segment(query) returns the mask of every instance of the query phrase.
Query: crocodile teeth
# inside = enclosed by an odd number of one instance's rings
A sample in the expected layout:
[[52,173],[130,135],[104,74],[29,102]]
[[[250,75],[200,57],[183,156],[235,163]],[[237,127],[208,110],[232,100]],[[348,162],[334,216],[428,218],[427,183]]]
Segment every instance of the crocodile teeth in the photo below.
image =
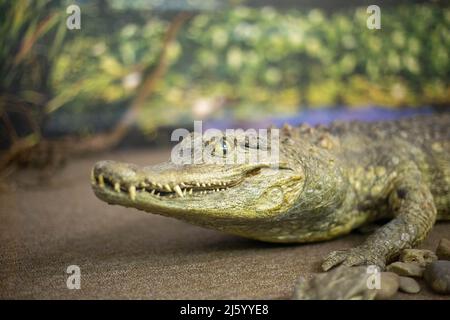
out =
[[152,196],[153,195],[155,194],[155,190],[153,188],[151,191]]
[[140,183],[141,187],[143,187],[144,188],[148,186],[148,184],[144,182],[142,182]]
[[198,187],[200,187],[201,186],[199,182],[198,181],[195,185]]
[[184,189],[183,192],[183,196],[186,196],[187,192],[187,189]]
[[183,197],[183,194],[181,189],[179,185],[177,185],[174,187],[174,191],[181,197]]
[[136,197],[136,187],[134,186],[130,186],[128,190],[131,200],[134,201]]
[[186,186],[184,183],[180,183],[181,188],[182,187],[186,187]]
[[120,184],[121,183],[117,182],[115,183],[114,184],[114,189],[116,192],[120,192]]
[[104,178],[102,174],[101,173],[98,177],[99,182],[99,186],[104,187]]
[[90,175],[91,181],[93,183],[95,183],[96,182],[94,172],[92,169],[91,173],[91,177]]
[[193,194],[193,189],[190,189],[188,193],[191,195]]
[[173,191],[172,190],[171,187],[167,184],[165,184],[164,187],[164,189],[168,191],[169,192]]
[[158,183],[155,185],[160,189],[164,188],[163,187],[162,184]]
[[202,187],[206,187],[206,184],[204,183],[201,184]]

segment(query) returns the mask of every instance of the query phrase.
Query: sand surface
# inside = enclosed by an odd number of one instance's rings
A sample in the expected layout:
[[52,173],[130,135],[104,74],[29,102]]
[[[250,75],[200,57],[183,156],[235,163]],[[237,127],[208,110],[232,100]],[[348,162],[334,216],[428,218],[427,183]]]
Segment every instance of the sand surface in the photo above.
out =
[[[121,151],[72,161],[66,167],[52,175],[51,183],[36,187],[17,187],[0,193],[0,298],[55,299],[84,299],[88,298],[115,299],[119,298],[146,299],[283,299],[291,297],[296,279],[300,276],[310,277],[313,272],[318,272],[321,259],[332,250],[348,248],[361,243],[365,236],[354,234],[329,242],[303,245],[276,245],[266,244],[196,227],[173,219],[121,207],[107,205],[96,198],[91,190],[89,180],[90,169],[97,160],[112,159],[144,164],[156,163],[169,158],[169,151]],[[450,222],[437,225],[422,247],[434,250],[440,238],[450,236]],[[66,286],[67,277],[66,270],[69,265],[78,265],[81,270],[81,290],[69,290]],[[416,295],[398,294],[397,299],[446,299],[450,298],[431,293],[422,282],[422,292]],[[23,183],[32,173],[21,172],[16,178]]]

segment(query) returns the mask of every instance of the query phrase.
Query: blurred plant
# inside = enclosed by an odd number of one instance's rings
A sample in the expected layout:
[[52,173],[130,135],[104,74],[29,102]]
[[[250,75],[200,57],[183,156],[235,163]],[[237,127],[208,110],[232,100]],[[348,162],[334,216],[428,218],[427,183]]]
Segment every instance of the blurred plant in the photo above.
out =
[[[333,105],[362,106],[372,104],[391,106],[435,104],[449,103],[448,70],[449,66],[447,49],[450,45],[450,9],[427,4],[417,4],[409,6],[400,5],[383,8],[383,28],[379,31],[366,29],[367,14],[365,8],[341,10],[331,13],[319,9],[279,11],[269,7],[260,8],[234,7],[230,9],[196,14],[189,25],[183,29],[167,50],[171,69],[154,89],[152,99],[143,102],[142,116],[137,121],[141,129],[148,132],[159,126],[175,122],[192,120],[195,105],[206,98],[224,100],[224,105],[235,117],[264,116],[269,112],[276,114],[297,112],[300,108]],[[47,112],[59,111],[74,115],[89,112],[116,114],[130,104],[143,80],[143,67],[156,65],[167,26],[167,17],[154,11],[118,10],[103,17],[95,13],[83,20],[90,21],[95,18],[96,23],[78,36],[67,41],[61,54],[55,58],[50,82],[55,94],[46,107]],[[95,130],[95,126],[82,121],[74,127],[84,126],[87,132]],[[223,116],[223,108],[217,108],[207,116]],[[435,90],[430,83],[438,85]]]
[[46,101],[50,88],[48,78],[52,71],[52,62],[60,51],[66,31],[62,10],[56,10],[60,7],[58,1],[45,0],[41,1],[29,1],[25,0],[9,1],[0,1],[1,22],[0,27],[0,35],[2,39],[0,46],[0,58],[2,62],[0,66],[0,88],[1,92],[7,92],[18,96],[30,102],[40,105]]
[[[388,106],[420,105],[446,102],[450,101],[448,47],[450,47],[450,9],[424,4],[383,8],[383,24],[381,32],[365,28],[367,14],[364,7],[356,10],[343,10],[328,14],[318,9],[307,11],[290,10],[286,12],[265,8],[259,10],[240,7],[224,13],[198,15],[191,24],[187,34],[193,48],[198,48],[186,74],[193,78],[189,83],[194,82],[201,87],[216,87],[218,82],[233,82],[232,94],[246,105],[272,105],[275,112],[293,112],[299,105],[316,106],[340,104],[358,106],[377,104]],[[291,100],[282,99],[284,90],[298,89],[298,95],[289,95]],[[259,90],[266,90],[266,99],[261,100]],[[430,83],[439,84],[440,89],[430,90]],[[256,107],[253,114],[259,113]]]
[[[8,151],[0,159],[0,169],[19,157],[19,155],[36,146],[41,139],[40,123],[43,117],[43,107],[51,94],[51,88],[49,84],[49,77],[53,66],[51,62],[59,53],[66,31],[58,1],[35,1],[20,0],[16,1],[0,1],[0,36],[2,40],[0,44],[0,95],[0,122],[2,130],[1,148],[9,147]],[[11,120],[16,118],[16,124]]]
[[[85,35],[64,41],[65,31],[65,10],[54,1],[41,2],[34,7],[26,0],[17,2],[13,5],[1,3],[7,18],[1,29],[7,40],[0,50],[6,63],[2,65],[0,105],[1,118],[5,129],[0,131],[9,135],[10,144],[8,150],[0,159],[0,170],[14,162],[23,162],[29,164],[43,164],[52,162],[47,156],[57,154],[58,162],[68,156],[108,148],[119,142],[136,119],[140,110],[165,73],[168,67],[177,57],[180,50],[174,39],[181,26],[190,15],[183,13],[177,14],[169,24],[159,19],[155,29],[155,21],[150,21],[146,29],[146,36],[150,35],[153,41],[149,51],[145,45],[140,52],[128,46],[133,43],[133,36],[139,27],[129,22],[120,30],[120,36],[112,41],[106,43],[91,36],[92,26],[87,25]],[[43,119],[64,105],[90,101],[115,102],[126,98],[130,99],[129,106],[123,116],[113,130],[81,139],[77,137],[65,137],[51,141],[41,139],[40,129]],[[27,137],[20,139],[8,113],[24,110],[26,118],[34,120],[32,127],[34,131]],[[91,8],[90,13],[96,15],[95,9],[105,9],[105,1],[98,1],[99,8]],[[44,36],[54,30],[50,44],[46,45]],[[36,64],[37,59],[42,57],[43,66]],[[115,50],[108,52],[107,45],[115,46]],[[111,18],[108,11],[101,18]],[[9,29],[16,31],[11,35],[7,33]],[[34,116],[29,116],[30,109]]]
[[[0,32],[3,40],[0,46],[0,88],[6,105],[25,103],[25,110],[32,110],[39,125],[46,119],[54,119],[65,113],[69,121],[63,124],[65,131],[70,124],[79,133],[88,133],[80,146],[103,147],[114,145],[135,122],[146,134],[161,125],[191,121],[195,117],[232,116],[241,119],[263,117],[269,114],[291,114],[306,106],[313,107],[336,105],[362,106],[372,104],[396,107],[405,105],[414,106],[434,104],[449,105],[450,99],[448,49],[450,45],[450,9],[431,4],[398,5],[383,8],[381,31],[366,29],[367,14],[365,8],[339,10],[332,12],[316,9],[282,11],[270,7],[254,8],[238,6],[225,10],[197,12],[185,26],[188,15],[168,11],[160,12],[127,7],[127,1],[96,0],[82,5],[82,32],[68,32],[65,27],[65,10],[59,1],[0,1]],[[87,122],[83,114],[94,114],[96,123]]]

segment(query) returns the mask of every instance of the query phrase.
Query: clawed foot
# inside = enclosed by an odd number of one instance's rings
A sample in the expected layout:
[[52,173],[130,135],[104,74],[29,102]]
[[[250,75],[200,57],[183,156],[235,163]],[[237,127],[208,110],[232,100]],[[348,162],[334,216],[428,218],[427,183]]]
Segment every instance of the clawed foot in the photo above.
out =
[[332,251],[325,259],[322,265],[322,269],[326,271],[338,265],[352,266],[365,265],[375,265],[381,268],[382,271],[385,268],[386,260],[384,256],[373,249],[369,249],[364,247],[358,247],[347,250]]

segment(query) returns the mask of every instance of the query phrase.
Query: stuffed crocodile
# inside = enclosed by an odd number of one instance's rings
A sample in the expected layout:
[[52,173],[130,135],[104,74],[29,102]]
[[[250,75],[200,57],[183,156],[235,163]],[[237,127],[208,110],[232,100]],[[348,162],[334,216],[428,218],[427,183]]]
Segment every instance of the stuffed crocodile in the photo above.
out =
[[[92,170],[92,186],[96,196],[107,203],[130,207],[182,220],[189,223],[263,241],[282,243],[300,243],[329,240],[347,234],[353,230],[377,221],[386,221],[359,246],[351,249],[332,252],[323,260],[322,269],[327,270],[337,265],[376,265],[382,268],[404,249],[416,246],[427,236],[437,219],[450,220],[450,113],[427,116],[420,116],[392,121],[367,123],[361,122],[334,123],[327,127],[303,125],[299,127],[284,126],[279,132],[278,156],[277,163],[264,162],[235,164],[231,163],[175,163],[171,161],[154,166],[140,167],[132,164],[109,161],[98,162]],[[245,153],[261,147],[242,143],[228,134],[225,139],[200,138],[204,147],[212,146],[213,153],[223,158],[230,157],[237,151]],[[183,139],[180,145],[191,143],[193,139]]]

